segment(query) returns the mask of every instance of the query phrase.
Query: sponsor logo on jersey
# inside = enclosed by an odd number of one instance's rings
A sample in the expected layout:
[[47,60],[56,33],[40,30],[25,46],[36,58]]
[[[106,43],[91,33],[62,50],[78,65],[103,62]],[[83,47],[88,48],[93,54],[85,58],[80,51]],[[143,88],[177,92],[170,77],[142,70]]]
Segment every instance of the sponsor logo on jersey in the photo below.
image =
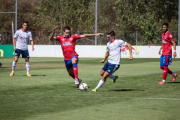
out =
[[168,43],[164,40],[162,40],[162,43]]
[[68,39],[72,41],[72,38],[70,38]]
[[63,42],[63,46],[68,46],[73,44],[70,42]]

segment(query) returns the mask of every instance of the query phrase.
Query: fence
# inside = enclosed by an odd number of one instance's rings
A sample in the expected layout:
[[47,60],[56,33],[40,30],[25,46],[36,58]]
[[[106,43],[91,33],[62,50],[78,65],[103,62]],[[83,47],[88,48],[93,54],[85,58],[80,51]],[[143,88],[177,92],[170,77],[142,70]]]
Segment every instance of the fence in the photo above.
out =
[[[147,39],[147,36],[143,35],[145,34],[139,31],[132,32],[126,31],[128,32],[116,32],[116,38],[119,38],[133,45],[155,45],[153,46],[161,45],[161,33],[156,33],[159,35],[153,36],[149,39]],[[59,42],[55,41],[53,42],[49,41],[49,38],[51,34],[51,32],[45,32],[33,31],[32,33],[35,45],[59,45]],[[0,32],[2,35],[3,40],[2,44],[5,45],[11,45],[12,43],[12,32]],[[79,45],[94,45],[95,43],[94,37],[86,37],[88,38],[83,38],[77,41],[76,44]],[[99,45],[106,45],[108,41],[107,42],[106,35],[103,36],[99,37],[98,36],[97,43]],[[177,31],[173,31],[174,38],[177,44],[178,35],[178,33]],[[93,32],[78,32],[74,33],[72,34],[86,34],[95,33]],[[62,34],[56,33],[56,35],[60,35]],[[102,32],[105,33],[107,32]]]

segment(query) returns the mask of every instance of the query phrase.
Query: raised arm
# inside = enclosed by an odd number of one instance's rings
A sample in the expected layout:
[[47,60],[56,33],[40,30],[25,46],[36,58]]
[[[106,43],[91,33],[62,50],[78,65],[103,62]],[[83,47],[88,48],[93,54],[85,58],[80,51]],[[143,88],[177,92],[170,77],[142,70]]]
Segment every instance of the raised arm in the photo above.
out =
[[57,26],[53,28],[53,32],[50,36],[49,40],[52,41],[56,40],[56,36],[55,38],[54,35],[56,31],[56,30],[58,27]]
[[174,59],[177,55],[176,52],[176,44],[174,40],[172,42],[174,51],[173,55]]
[[87,34],[81,35],[81,38],[86,37],[96,36],[105,35],[102,33],[99,33],[95,34]]
[[130,54],[129,59],[132,60],[133,59],[132,50],[131,44],[127,43],[126,44],[125,46],[129,48],[129,52]]
[[99,62],[104,63],[109,56],[109,52],[107,51],[104,59]]

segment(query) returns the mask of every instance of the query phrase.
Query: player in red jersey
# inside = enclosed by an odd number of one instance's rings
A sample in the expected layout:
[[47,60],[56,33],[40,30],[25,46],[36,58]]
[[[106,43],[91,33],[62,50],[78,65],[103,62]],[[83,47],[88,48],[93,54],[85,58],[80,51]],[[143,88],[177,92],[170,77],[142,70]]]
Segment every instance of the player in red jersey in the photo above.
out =
[[92,34],[86,34],[82,35],[72,34],[71,36],[71,32],[69,27],[64,27],[63,31],[64,35],[55,37],[53,37],[57,28],[56,26],[53,30],[53,32],[50,37],[50,39],[51,41],[56,40],[60,42],[64,57],[64,61],[66,66],[66,68],[70,76],[74,79],[75,79],[75,84],[77,88],[82,80],[78,78],[78,68],[77,64],[79,59],[78,60],[78,55],[75,51],[76,40],[84,37],[97,36],[103,35],[102,33]]
[[[175,58],[176,56],[176,46],[172,33],[169,32],[168,27],[168,23],[164,23],[163,26],[162,41],[162,45],[159,51],[160,56],[161,54],[160,63],[160,67],[163,71],[164,70],[163,76],[163,80],[157,83],[160,84],[165,84],[165,81],[168,73],[172,75],[173,77],[172,83],[173,82],[175,81],[177,76],[179,75],[175,73],[174,73],[170,70],[168,69],[168,65],[171,65],[172,64],[171,60],[172,62],[172,44],[174,49],[173,57]],[[161,53],[161,49],[162,51],[162,56]]]

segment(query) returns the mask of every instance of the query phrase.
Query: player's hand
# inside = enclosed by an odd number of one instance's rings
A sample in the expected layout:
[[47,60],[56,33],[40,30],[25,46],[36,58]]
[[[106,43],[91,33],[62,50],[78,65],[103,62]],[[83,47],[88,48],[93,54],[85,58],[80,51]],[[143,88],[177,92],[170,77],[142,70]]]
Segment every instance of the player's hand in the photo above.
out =
[[14,45],[14,50],[16,50],[16,47]]
[[96,36],[100,36],[105,34],[104,33],[97,33]]
[[133,59],[133,55],[130,55],[129,58],[131,61]]
[[32,47],[32,51],[34,51],[34,47]]
[[104,63],[106,61],[104,59],[100,61],[100,63]]
[[159,50],[159,55],[161,55],[161,50]]
[[176,52],[174,52],[173,55],[174,59],[177,55]]
[[56,25],[53,29],[53,33],[55,33],[57,28],[59,27],[57,26]]

